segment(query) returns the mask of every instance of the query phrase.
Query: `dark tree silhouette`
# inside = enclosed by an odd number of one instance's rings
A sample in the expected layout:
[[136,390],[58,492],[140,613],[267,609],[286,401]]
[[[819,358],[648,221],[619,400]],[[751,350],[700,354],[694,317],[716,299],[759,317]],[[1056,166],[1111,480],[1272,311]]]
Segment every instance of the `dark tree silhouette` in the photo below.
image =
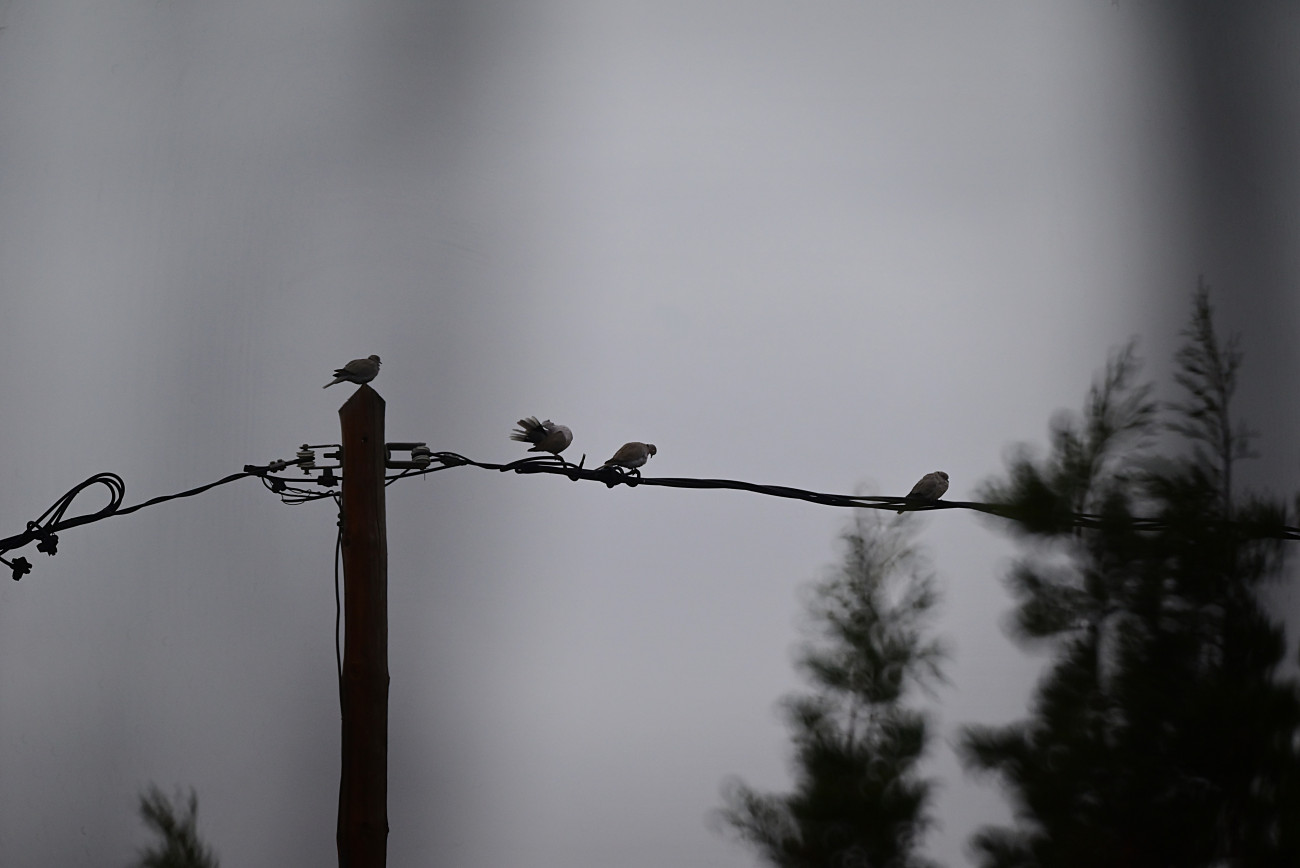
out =
[[[1242,357],[1234,341],[1219,342],[1207,288],[1200,285],[1174,377],[1186,399],[1165,409],[1173,418],[1161,428],[1147,386],[1136,385],[1136,364],[1131,348],[1116,355],[1091,391],[1083,416],[1057,417],[1052,427],[1052,453],[1042,461],[1024,450],[1011,460],[1007,478],[989,486],[988,499],[1019,506],[1027,519],[1014,527],[1030,551],[1007,578],[1018,601],[1012,632],[1022,644],[1051,644],[1055,657],[1036,691],[1030,719],[1007,726],[966,728],[961,747],[967,766],[998,775],[1012,798],[1016,827],[982,829],[971,842],[981,865],[996,868],[1095,866],[1296,866],[1300,858],[1300,690],[1276,671],[1285,654],[1284,629],[1269,618],[1256,595],[1261,583],[1281,575],[1284,543],[1244,532],[1250,527],[1285,524],[1285,508],[1255,497],[1236,504],[1232,487],[1233,462],[1251,455],[1249,431],[1233,425],[1230,406]],[[1100,514],[1101,527],[1077,532],[1061,520],[1069,511]],[[1135,515],[1160,517],[1164,530],[1135,530],[1128,521]],[[1141,446],[1163,430],[1160,454],[1151,455]]]
[[928,864],[916,854],[927,826],[931,784],[919,777],[915,768],[930,739],[926,715],[903,704],[910,690],[940,677],[941,645],[925,636],[925,624],[936,602],[933,577],[907,538],[911,520],[891,521],[873,511],[870,515],[860,511],[843,537],[845,561],[814,588],[809,610],[819,639],[802,647],[798,663],[814,690],[785,699],[782,706],[795,742],[795,788],[789,795],[762,794],[735,779],[724,786],[725,807],[717,813],[722,825],[753,847],[765,861],[780,868],[812,868],[816,866],[911,868]]
[[139,812],[143,821],[161,839],[153,846],[141,851],[131,868],[218,868],[219,863],[214,852],[200,839],[197,829],[197,797],[192,789],[186,800],[178,793],[173,803],[155,784],[140,796]]

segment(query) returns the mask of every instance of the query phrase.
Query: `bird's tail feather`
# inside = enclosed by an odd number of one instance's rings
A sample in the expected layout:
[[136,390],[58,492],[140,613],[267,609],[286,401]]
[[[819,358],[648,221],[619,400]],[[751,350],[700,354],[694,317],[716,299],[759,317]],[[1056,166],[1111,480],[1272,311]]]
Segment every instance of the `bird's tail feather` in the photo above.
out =
[[543,425],[536,416],[522,418],[517,423],[521,430],[510,433],[510,439],[521,442],[535,442],[539,439],[538,435],[542,433]]

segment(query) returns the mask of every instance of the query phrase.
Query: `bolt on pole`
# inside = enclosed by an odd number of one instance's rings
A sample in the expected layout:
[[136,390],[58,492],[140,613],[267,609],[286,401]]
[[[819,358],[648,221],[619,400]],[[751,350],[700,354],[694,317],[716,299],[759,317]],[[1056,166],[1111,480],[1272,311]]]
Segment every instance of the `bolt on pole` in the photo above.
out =
[[385,511],[385,477],[384,400],[368,385],[362,385],[339,411],[342,430],[342,558],[344,574],[344,650],[341,682],[342,756],[337,839],[340,868],[383,868],[386,862],[387,709],[389,680],[387,657],[387,561]]

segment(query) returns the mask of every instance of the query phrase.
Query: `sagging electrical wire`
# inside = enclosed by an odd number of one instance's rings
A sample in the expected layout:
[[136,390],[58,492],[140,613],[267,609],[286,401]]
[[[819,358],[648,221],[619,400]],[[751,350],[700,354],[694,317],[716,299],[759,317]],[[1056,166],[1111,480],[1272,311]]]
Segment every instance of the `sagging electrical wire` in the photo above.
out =
[[[24,556],[6,560],[3,555],[37,540],[39,552],[56,555],[60,532],[116,515],[123,515],[172,500],[193,496],[246,477],[257,476],[265,487],[291,506],[328,498],[340,500],[336,490],[315,491],[302,486],[313,485],[332,489],[342,481],[334,475],[335,466],[316,467],[314,446],[304,445],[295,459],[281,460],[265,465],[246,465],[243,472],[232,474],[211,483],[122,508],[126,485],[116,473],[98,473],[70,489],[36,520],[28,522],[25,532],[0,540],[0,564],[9,567],[16,582],[31,571],[32,565]],[[965,509],[1013,520],[1024,520],[1014,507],[1002,504],[938,500],[919,503],[906,497],[832,494],[790,487],[724,479],[644,477],[617,467],[585,468],[585,454],[576,465],[554,455],[534,456],[503,464],[473,460],[459,453],[429,450],[422,444],[389,444],[404,447],[419,446],[420,465],[385,477],[385,487],[400,480],[465,466],[521,474],[560,474],[573,481],[597,481],[612,489],[616,485],[736,490],[836,507],[882,509],[905,507],[910,511]],[[101,485],[109,490],[109,503],[96,512],[64,518],[72,502],[86,489]],[[1300,527],[1253,524],[1240,526],[1247,536],[1300,541]],[[1077,528],[1101,527],[1102,516],[1090,513],[1072,513],[1071,522]],[[1134,530],[1157,531],[1166,527],[1162,520],[1135,518],[1129,523]],[[321,471],[320,476],[289,479],[277,475],[292,467],[301,472]],[[340,451],[325,454],[327,458],[341,458],[341,447],[329,443]]]
[[695,489],[732,489],[838,507],[894,509],[905,505],[912,511],[952,508],[973,509],[990,514],[1009,516],[1009,509],[1000,505],[950,501],[919,502],[905,497],[831,494],[790,487],[725,479],[646,477],[614,467],[586,469],[581,462],[574,464],[550,455],[530,457],[503,464],[477,461],[453,452],[431,452],[431,458],[439,465],[417,470],[408,470],[386,478],[386,485],[398,480],[463,466],[521,474],[547,474],[562,475],[573,481],[584,480],[600,482],[611,488],[621,484],[633,488],[641,485]]
[[[386,485],[398,480],[463,466],[521,474],[547,474],[562,475],[573,481],[585,480],[600,482],[611,488],[621,484],[631,487],[652,486],[692,489],[722,489],[737,490],[837,507],[897,510],[904,506],[909,511],[928,511],[948,509],[965,509],[1012,520],[1024,520],[1017,508],[1002,504],[940,500],[922,502],[894,496],[848,495],[825,493],[790,487],[723,479],[645,477],[613,467],[585,469],[582,462],[572,464],[556,456],[534,456],[504,464],[476,461],[454,452],[430,452],[431,464],[425,469],[408,470],[386,478]],[[1300,540],[1300,527],[1282,525],[1242,524],[1237,525],[1249,537]],[[1071,515],[1072,526],[1080,528],[1098,528],[1104,519],[1098,514],[1079,512]],[[1158,531],[1166,528],[1166,523],[1160,519],[1133,518],[1129,526],[1138,531]]]

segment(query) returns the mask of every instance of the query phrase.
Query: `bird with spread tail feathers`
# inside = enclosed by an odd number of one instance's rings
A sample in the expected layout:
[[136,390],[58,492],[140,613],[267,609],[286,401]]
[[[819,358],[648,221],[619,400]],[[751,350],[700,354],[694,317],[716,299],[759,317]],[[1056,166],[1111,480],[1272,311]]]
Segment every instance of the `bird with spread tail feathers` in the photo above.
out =
[[[907,500],[930,502],[937,501],[947,490],[949,486],[949,475],[943,471],[936,471],[927,474],[918,481],[906,497]],[[897,514],[902,514],[907,509],[899,509]]]
[[657,449],[655,445],[635,441],[626,443],[618,449],[614,455],[602,465],[600,469],[611,468],[619,468],[629,470],[639,476],[639,468],[647,462],[648,458],[657,454]]
[[338,383],[349,382],[360,384],[368,383],[377,376],[381,363],[379,355],[372,355],[363,359],[354,359],[334,372],[335,379],[322,388],[327,388]]
[[566,426],[555,423],[550,420],[540,421],[534,416],[523,418],[518,422],[519,430],[510,433],[511,440],[533,444],[527,451],[532,452],[548,452],[557,456],[571,444],[573,437],[571,430]]

